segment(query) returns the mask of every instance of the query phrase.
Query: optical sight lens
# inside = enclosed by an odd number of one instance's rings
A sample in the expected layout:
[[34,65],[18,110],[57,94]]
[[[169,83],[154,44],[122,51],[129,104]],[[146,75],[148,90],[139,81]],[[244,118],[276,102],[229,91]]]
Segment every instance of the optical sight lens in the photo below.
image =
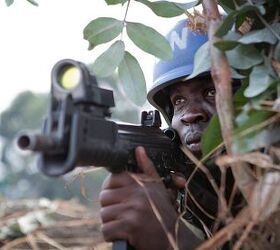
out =
[[70,66],[71,65],[64,67],[59,74],[58,78],[58,82],[59,84],[63,89],[70,90],[74,88],[79,84],[81,76],[81,72],[80,72],[79,68],[76,67],[72,65]]

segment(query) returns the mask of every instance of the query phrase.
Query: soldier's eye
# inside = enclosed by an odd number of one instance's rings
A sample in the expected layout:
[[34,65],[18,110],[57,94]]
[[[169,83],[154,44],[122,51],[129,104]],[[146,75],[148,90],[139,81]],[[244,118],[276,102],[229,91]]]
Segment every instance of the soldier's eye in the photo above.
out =
[[216,90],[215,89],[211,89],[207,91],[207,96],[210,97],[214,97],[216,94]]
[[185,98],[181,97],[176,97],[178,98],[174,98],[173,103],[174,106],[177,106],[183,104],[185,102]]

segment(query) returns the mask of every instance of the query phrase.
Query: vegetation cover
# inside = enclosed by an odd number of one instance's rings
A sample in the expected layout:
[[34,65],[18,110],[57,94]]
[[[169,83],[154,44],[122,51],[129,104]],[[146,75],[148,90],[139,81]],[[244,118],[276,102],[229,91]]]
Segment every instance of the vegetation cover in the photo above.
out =
[[[219,211],[216,221],[226,225],[222,230],[218,231],[203,244],[199,249],[212,249],[221,245],[228,240],[228,235],[235,235],[237,240],[233,248],[238,250],[243,244],[249,248],[260,247],[255,245],[256,237],[272,247],[278,244],[275,234],[279,234],[278,230],[272,230],[276,217],[271,215],[278,212],[280,197],[278,190],[280,184],[279,161],[279,117],[280,51],[280,2],[276,0],[268,1],[256,0],[215,1],[211,0],[193,1],[185,4],[168,1],[106,0],[107,5],[121,4],[126,7],[126,14],[133,2],[137,2],[145,5],[157,15],[163,17],[172,17],[186,13],[195,30],[205,25],[208,33],[209,42],[198,50],[195,59],[195,67],[192,77],[210,68],[217,92],[216,101],[218,114],[213,119],[203,138],[203,149],[204,157],[202,161],[196,161],[199,168],[207,171],[203,166],[203,162],[219,149],[225,147],[228,153],[216,160],[223,174],[229,166],[232,170],[235,178],[236,188],[240,190],[247,204],[237,217],[233,218],[230,212],[231,204],[226,202],[224,195],[225,182],[218,186],[213,182],[213,187],[219,196]],[[128,95],[139,94],[139,98],[131,97],[139,104],[144,101],[145,93],[140,91],[144,89],[145,84],[139,65],[131,54],[128,59],[125,49],[125,42],[120,34],[125,31],[134,44],[144,51],[162,59],[167,59],[172,57],[171,49],[162,35],[152,28],[139,23],[131,23],[125,16],[123,20],[101,17],[91,21],[84,30],[84,38],[89,41],[89,49],[94,49],[96,45],[114,40],[112,45],[93,63],[93,70],[99,74],[109,75],[117,69],[121,80]],[[231,78],[240,79],[242,84],[236,95],[232,96]],[[202,3],[203,11],[202,15],[195,11],[191,14],[188,9]],[[108,58],[115,58],[114,63],[110,61],[111,71],[107,71]],[[132,69],[123,73],[123,65],[131,65]],[[263,222],[267,222],[265,235],[261,233]],[[222,7],[225,12],[221,15],[217,5]],[[130,76],[129,72],[139,72]]]
[[[183,4],[170,1],[130,0],[105,0],[108,5],[122,4],[126,9],[126,13],[129,9],[135,2],[145,5],[157,15],[161,17],[169,18],[187,13],[195,29],[205,23],[210,41],[198,51],[196,56],[194,76],[210,67],[217,93],[216,101],[218,114],[212,120],[203,138],[203,149],[204,157],[201,162],[194,159],[198,167],[207,172],[202,164],[214,153],[224,147],[227,149],[227,154],[217,158],[216,162],[224,174],[226,168],[231,168],[235,178],[236,187],[242,194],[246,202],[245,206],[234,219],[230,211],[231,202],[227,203],[223,195],[226,183],[222,181],[220,186],[212,182],[219,197],[219,211],[216,221],[225,225],[222,230],[218,230],[198,249],[213,249],[227,242],[229,234],[236,239],[233,249],[279,249],[280,230],[278,225],[280,194],[278,190],[280,183],[280,150],[279,145],[280,133],[279,122],[280,98],[280,0],[234,0],[230,1],[220,0],[216,1],[212,0],[193,1]],[[91,66],[93,71],[100,77],[110,76],[116,72],[128,97],[140,107],[146,100],[146,87],[145,80],[141,67],[133,53],[126,50],[126,45],[122,35],[125,31],[129,39],[137,46],[144,51],[160,58],[167,59],[172,57],[172,51],[165,38],[153,28],[140,23],[130,22],[125,13],[123,20],[118,20],[111,17],[99,17],[91,21],[84,29],[84,37],[89,43],[89,49],[93,49],[100,44],[109,43],[107,50],[97,58]],[[236,95],[232,96],[231,78],[240,79],[242,84]],[[202,3],[203,15],[189,9]],[[225,13],[221,14],[218,5],[222,7]],[[14,1],[5,1],[10,4]],[[206,174],[211,178],[210,173]]]

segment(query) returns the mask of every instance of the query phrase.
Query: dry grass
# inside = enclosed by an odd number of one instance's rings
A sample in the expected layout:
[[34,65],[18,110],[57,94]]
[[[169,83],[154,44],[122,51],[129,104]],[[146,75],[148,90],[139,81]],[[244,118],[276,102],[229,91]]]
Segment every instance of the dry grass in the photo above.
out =
[[11,221],[15,222],[27,215],[35,214],[39,211],[47,215],[46,220],[50,218],[49,223],[39,223],[37,228],[26,234],[22,233],[14,237],[11,236],[1,240],[0,245],[2,250],[18,249],[31,249],[35,250],[42,249],[59,249],[64,250],[68,249],[75,250],[93,250],[91,249],[104,250],[111,249],[111,245],[104,242],[100,229],[100,218],[91,211],[91,209],[87,208],[75,201],[57,201],[49,202],[47,206],[43,206],[35,205],[36,201],[23,200],[21,201],[13,202],[9,209],[7,209],[1,218],[1,228],[10,224],[11,226]]

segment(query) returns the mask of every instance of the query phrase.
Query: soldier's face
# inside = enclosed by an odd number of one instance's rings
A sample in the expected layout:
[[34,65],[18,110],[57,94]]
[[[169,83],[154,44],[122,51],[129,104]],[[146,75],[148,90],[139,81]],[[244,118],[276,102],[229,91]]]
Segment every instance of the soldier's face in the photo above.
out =
[[181,142],[186,145],[189,150],[197,157],[200,158],[201,156],[201,141],[202,133],[208,125],[211,118],[216,112],[215,97],[216,91],[212,80],[209,76],[204,78],[199,78],[187,81],[188,82],[179,82],[173,85],[170,92],[170,97],[174,110],[174,114],[172,120],[172,127],[176,130],[179,135]]

